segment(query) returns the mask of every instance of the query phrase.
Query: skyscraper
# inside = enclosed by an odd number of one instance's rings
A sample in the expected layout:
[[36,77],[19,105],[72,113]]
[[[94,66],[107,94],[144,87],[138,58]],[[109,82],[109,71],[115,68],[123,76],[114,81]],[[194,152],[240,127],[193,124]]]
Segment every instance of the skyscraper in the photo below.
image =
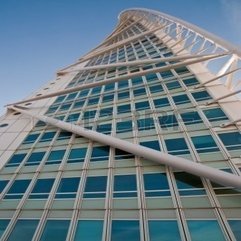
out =
[[69,240],[98,241],[119,241],[124,239],[133,241],[190,240],[220,241],[225,240],[241,240],[241,142],[240,125],[241,121],[240,84],[240,66],[241,50],[219,38],[191,24],[163,13],[144,9],[129,9],[120,14],[118,24],[112,33],[98,46],[82,57],[75,63],[58,71],[56,78],[22,101],[8,105],[7,113],[0,119],[0,232],[1,240],[16,241],[22,240],[59,241]]

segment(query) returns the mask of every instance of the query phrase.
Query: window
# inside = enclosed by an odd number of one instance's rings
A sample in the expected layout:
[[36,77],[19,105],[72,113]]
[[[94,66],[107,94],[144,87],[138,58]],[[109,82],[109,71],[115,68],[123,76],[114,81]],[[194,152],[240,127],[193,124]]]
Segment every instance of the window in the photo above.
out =
[[31,134],[26,137],[22,144],[27,144],[34,143],[36,141],[40,134],[38,133],[36,134]]
[[146,95],[146,91],[145,88],[140,88],[139,89],[135,89],[134,88],[133,93],[135,97],[142,95]]
[[203,241],[203,237],[207,237],[205,239],[209,241],[225,241],[226,239],[223,235],[222,231],[217,221],[215,220],[188,220],[187,223],[190,233],[191,237],[192,240],[197,241]]
[[139,102],[135,103],[135,108],[138,112],[138,110],[150,109],[149,102],[147,101],[142,101],[144,102]]
[[186,86],[190,86],[194,85],[199,84],[198,80],[195,78],[190,78],[188,79],[184,79],[183,81]]
[[90,111],[85,111],[83,117],[83,119],[90,119],[94,118],[96,114],[96,110],[88,110]]
[[175,172],[174,174],[179,192],[179,193],[181,196],[200,195],[204,195],[206,194],[202,182],[200,178],[191,174],[183,172]]
[[146,130],[155,129],[155,126],[153,118],[147,118],[145,119],[141,119],[137,120],[137,124],[138,128],[139,131]]
[[74,122],[78,121],[80,114],[78,113],[73,113],[75,114],[70,114],[67,119],[66,122]]
[[117,106],[117,113],[119,114],[123,113],[127,113],[131,112],[131,108],[130,104],[125,104],[127,105],[121,105]]
[[87,150],[87,148],[74,148],[73,150],[72,148],[68,157],[67,163],[73,163],[84,162]]
[[229,220],[228,222],[233,232],[236,239],[237,240],[241,240],[241,220]]
[[201,92],[196,92],[192,93],[193,98],[197,101],[200,101],[207,100],[211,99],[211,97],[208,93],[207,91],[199,91]]
[[181,88],[181,86],[179,82],[178,81],[174,81],[172,82],[166,83],[166,85],[169,91],[170,90]]
[[140,142],[140,145],[153,149],[158,151],[162,150],[160,148],[159,142],[156,140],[154,141],[152,141]]
[[188,112],[180,114],[183,121],[185,125],[187,125],[198,124],[203,123],[203,122],[199,114],[197,113],[199,112],[193,111],[189,112]]
[[132,122],[130,119],[129,121],[125,121],[119,122],[116,123],[116,133],[120,133],[133,131],[132,130]]
[[160,124],[161,127],[165,129],[166,128],[168,128],[178,126],[178,123],[176,118],[175,115],[171,114],[171,115],[162,116],[158,117]]
[[113,113],[113,108],[112,107],[110,108],[104,108],[100,110],[99,118],[100,117],[108,116],[112,117]]
[[27,241],[31,241],[34,235],[34,234],[39,222],[39,220],[32,219],[30,220],[24,220],[19,219],[16,223],[10,235],[7,240],[10,241],[22,240]]
[[57,164],[61,163],[62,160],[64,156],[65,152],[65,150],[54,150],[56,151],[51,151],[49,157],[48,155],[48,159],[47,159],[45,164],[48,165]]
[[118,100],[125,99],[129,99],[129,94],[130,96],[129,91],[124,91],[126,92],[118,92]]
[[181,241],[181,239],[177,223],[177,221],[173,220],[151,220],[148,222],[149,230],[150,241],[161,241],[159,240],[169,241],[173,240],[177,241]]
[[43,134],[40,139],[39,142],[48,142],[52,141],[52,140],[54,137],[56,133],[57,132],[47,132]]
[[142,77],[134,77],[136,78],[132,78],[132,85],[144,84],[143,83]]
[[149,174],[143,174],[144,180],[145,193],[146,197],[165,196],[169,196],[171,195],[170,192],[167,178],[165,173],[151,173]]
[[152,94],[155,93],[159,93],[163,91],[164,91],[162,85],[160,84],[155,85],[149,86],[150,91]]
[[132,174],[128,175],[115,175],[114,178],[114,196],[115,198],[124,197],[137,197],[137,190],[136,175]]
[[103,104],[105,102],[112,102],[114,99],[114,94],[110,94],[108,95],[104,95],[102,100]]
[[66,140],[70,139],[73,133],[65,131],[61,131],[59,134],[58,139],[57,137],[58,142],[60,140]]
[[67,236],[69,226],[70,222],[69,220],[47,220],[46,224],[43,231],[40,241],[51,241],[56,240],[61,241],[65,241]]
[[188,69],[185,67],[181,67],[176,69],[175,68],[176,73],[180,75],[190,73]]
[[92,89],[91,94],[96,94],[101,92],[102,86],[98,86],[96,87],[95,87]]
[[67,96],[66,101],[68,100],[72,100],[75,99],[76,95],[77,97],[78,92],[74,92],[76,93],[72,93]]
[[98,241],[102,240],[103,226],[103,221],[99,220],[79,220],[78,223],[75,235],[74,241],[84,240],[87,241],[87,240],[94,241]]
[[45,113],[48,114],[53,113],[58,109],[59,105],[55,106],[50,106],[47,112]]
[[184,104],[189,103],[190,103],[190,101],[187,95],[185,94],[180,95],[174,96],[172,97],[176,105]]
[[118,83],[118,87],[119,89],[123,88],[127,88],[129,86],[128,81],[129,80],[124,80],[119,82]]
[[117,160],[121,159],[125,159],[134,158],[134,155],[132,154],[119,149],[115,149],[115,159]]
[[179,155],[188,154],[190,153],[188,147],[184,138],[176,138],[174,139],[166,139],[165,142],[167,149],[169,154],[175,155]]
[[155,73],[152,73],[148,74],[145,76],[147,81],[148,82],[149,82],[153,81],[158,80],[157,75]]
[[59,103],[63,101],[65,99],[66,95],[62,96],[58,96],[54,103]]
[[9,180],[0,180],[0,194],[4,189],[7,184],[8,184]]
[[38,179],[30,195],[29,194],[29,199],[47,199],[52,188],[53,184],[55,180],[54,178],[50,178],[46,179]]
[[132,241],[140,241],[140,232],[139,221],[135,220],[113,220],[112,223],[111,237],[111,241],[121,241],[125,240]]
[[161,72],[160,74],[163,79],[173,77],[173,75],[171,71],[163,71],[165,72]]
[[5,196],[4,199],[18,199],[22,198],[22,197],[27,189],[31,181],[32,180],[15,180],[11,187],[10,188],[8,192]]
[[69,109],[71,105],[72,104],[62,104],[59,110],[60,111],[65,111],[69,110]]
[[220,108],[212,108],[214,109],[209,109],[203,110],[204,113],[208,120],[211,122],[226,120],[228,120],[227,116],[224,113]]
[[191,137],[193,143],[195,147],[197,152],[200,153],[212,152],[216,152],[219,151],[219,147],[218,149],[217,145],[211,135],[206,135],[202,136],[199,136]]
[[219,137],[227,149],[228,150],[237,150],[241,149],[241,134],[238,132],[231,132],[227,133],[222,133],[218,134]]
[[86,101],[76,101],[73,106],[73,109],[78,108],[84,107],[83,106],[85,102]]
[[10,167],[19,166],[21,162],[22,162],[26,155],[26,153],[22,153],[24,154],[14,154],[10,159],[6,165],[6,167]]
[[155,107],[157,108],[161,107],[170,106],[168,99],[168,98],[165,97],[163,98],[153,100],[154,102]]
[[106,196],[106,192],[107,178],[106,176],[91,176],[87,178],[85,186],[84,193],[83,197],[86,198],[103,198]]
[[92,161],[107,161],[109,158],[109,148],[110,150],[109,146],[100,146],[96,147],[93,147],[92,151],[91,160]]
[[25,166],[39,165],[43,158],[45,154],[45,152],[33,152],[28,158],[26,162],[25,161]]
[[[109,91],[114,90],[115,86],[115,83],[111,83],[106,85],[105,86],[105,91]],[[115,72],[115,71],[114,70],[114,72]]]
[[0,239],[6,229],[10,220],[4,219],[0,219]]
[[94,105],[98,104],[99,100],[99,97],[95,97],[97,98],[90,98],[88,101],[88,105]]
[[62,178],[59,184],[55,198],[75,198],[78,188],[80,180],[80,178],[78,177],[69,177],[67,178]]
[[112,124],[110,123],[106,124],[97,125],[97,127],[96,131],[104,134],[110,134],[112,129]]

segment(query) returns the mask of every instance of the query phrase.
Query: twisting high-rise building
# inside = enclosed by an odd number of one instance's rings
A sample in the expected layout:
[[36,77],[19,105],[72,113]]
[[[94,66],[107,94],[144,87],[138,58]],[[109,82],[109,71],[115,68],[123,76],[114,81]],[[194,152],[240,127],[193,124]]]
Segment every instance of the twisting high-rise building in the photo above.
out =
[[183,240],[204,241],[241,240],[241,136],[240,132],[241,116],[240,88],[241,50],[213,35],[187,22],[156,11],[141,9],[130,9],[121,13],[115,30],[98,46],[82,57],[75,63],[57,72],[57,77],[32,95],[22,101],[8,105],[7,113],[0,119],[0,232],[1,240],[16,241],[62,241],[66,240],[95,241],[156,241]]

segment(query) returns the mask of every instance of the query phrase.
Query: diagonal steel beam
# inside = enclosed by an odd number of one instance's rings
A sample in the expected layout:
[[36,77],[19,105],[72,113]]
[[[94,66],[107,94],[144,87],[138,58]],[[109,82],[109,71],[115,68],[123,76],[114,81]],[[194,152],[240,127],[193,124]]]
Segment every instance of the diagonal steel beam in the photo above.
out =
[[149,148],[136,144],[131,143],[127,141],[90,130],[89,130],[77,125],[62,121],[43,115],[34,114],[30,111],[25,110],[20,107],[12,106],[10,109],[14,110],[31,117],[35,118],[53,126],[61,129],[84,137],[88,139],[105,145],[125,151],[130,153],[136,156],[139,156],[148,160],[162,165],[166,165],[176,169],[184,171],[200,177],[206,178],[212,181],[221,185],[234,187],[235,188],[241,189],[241,177],[236,175],[232,174],[198,163],[179,157],[175,156]]
[[145,75],[151,73],[163,72],[174,68],[177,68],[202,62],[208,60],[225,56],[229,54],[230,53],[222,53],[224,54],[219,54],[201,58],[188,61],[184,61],[179,63],[172,64],[170,65],[148,70],[142,71],[139,72],[121,76],[100,81],[86,84],[79,86],[57,91],[56,92],[44,95],[31,98],[17,102],[10,104],[7,105],[7,106],[25,103],[30,101],[34,101],[43,99],[53,97],[60,95],[66,94],[77,91],[103,85],[108,84],[135,77]]

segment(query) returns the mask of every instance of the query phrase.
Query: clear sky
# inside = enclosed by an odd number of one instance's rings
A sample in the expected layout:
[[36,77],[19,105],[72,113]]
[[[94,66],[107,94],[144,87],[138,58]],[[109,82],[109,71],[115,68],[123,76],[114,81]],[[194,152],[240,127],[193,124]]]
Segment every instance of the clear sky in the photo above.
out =
[[136,7],[142,7],[161,11],[180,18],[197,25],[241,47],[241,0],[0,0],[0,84],[0,114],[4,113],[3,105],[18,100],[25,97],[48,81],[55,77],[56,70],[74,62],[82,55],[102,41],[113,29],[117,22],[117,15],[124,9]]

